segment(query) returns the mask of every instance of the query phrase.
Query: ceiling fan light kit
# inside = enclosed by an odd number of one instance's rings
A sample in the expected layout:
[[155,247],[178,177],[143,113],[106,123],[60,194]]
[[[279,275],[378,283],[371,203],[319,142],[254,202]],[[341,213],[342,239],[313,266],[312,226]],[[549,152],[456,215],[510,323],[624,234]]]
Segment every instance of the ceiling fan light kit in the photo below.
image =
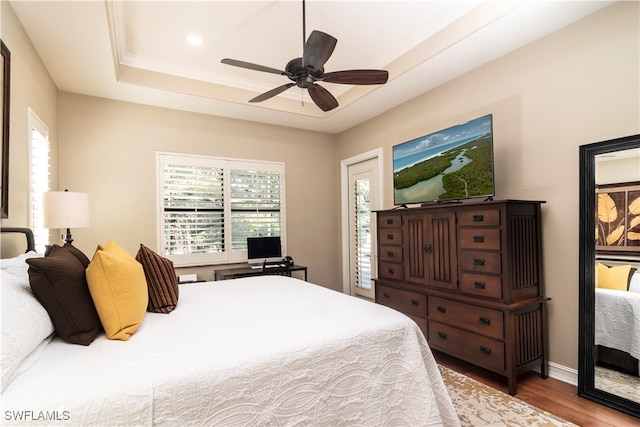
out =
[[292,82],[275,88],[253,98],[249,102],[262,102],[279,94],[294,86],[307,90],[314,103],[322,110],[326,112],[335,109],[339,104],[335,97],[326,89],[316,82],[324,82],[338,84],[363,85],[378,85],[386,83],[388,79],[388,72],[384,70],[376,70],[366,69],[337,71],[324,74],[324,66],[332,54],[337,43],[337,39],[321,31],[315,30],[309,35],[308,39],[304,42],[306,29],[305,16],[305,4],[303,0],[303,56],[289,61],[285,67],[285,71],[248,62],[226,58],[220,61],[225,64],[253,70],[287,76]]

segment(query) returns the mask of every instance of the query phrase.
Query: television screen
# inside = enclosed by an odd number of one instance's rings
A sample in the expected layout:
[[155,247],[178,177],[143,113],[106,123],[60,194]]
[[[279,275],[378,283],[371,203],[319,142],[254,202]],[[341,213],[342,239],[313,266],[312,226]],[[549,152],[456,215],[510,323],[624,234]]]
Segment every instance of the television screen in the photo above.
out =
[[282,260],[281,244],[281,240],[280,236],[264,236],[262,237],[248,237],[247,240],[248,262],[256,264],[257,263],[261,264],[265,261],[272,262]]
[[492,115],[491,114],[393,146],[393,169],[394,205],[455,201],[471,198],[494,196],[493,138]]

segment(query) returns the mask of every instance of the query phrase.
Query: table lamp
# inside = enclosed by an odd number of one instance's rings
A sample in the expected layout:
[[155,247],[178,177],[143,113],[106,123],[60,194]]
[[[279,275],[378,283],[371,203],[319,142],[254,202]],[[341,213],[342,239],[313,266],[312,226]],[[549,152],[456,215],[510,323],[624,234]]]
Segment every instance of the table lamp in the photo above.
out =
[[72,245],[73,239],[69,228],[89,227],[89,206],[87,193],[72,192],[66,191],[52,191],[43,193],[43,220],[45,228],[54,229],[66,229],[66,233],[65,242]]

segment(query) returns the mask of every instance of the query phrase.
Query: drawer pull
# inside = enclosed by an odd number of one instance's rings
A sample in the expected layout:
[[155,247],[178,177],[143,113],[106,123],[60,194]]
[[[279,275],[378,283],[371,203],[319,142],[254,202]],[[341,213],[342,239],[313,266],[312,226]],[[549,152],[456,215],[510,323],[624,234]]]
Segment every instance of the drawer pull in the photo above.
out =
[[485,282],[476,281],[475,283],[474,281],[474,287],[477,289],[485,289],[486,287],[486,286]]
[[446,313],[446,307],[440,306],[438,306],[437,309],[438,312],[442,313]]
[[489,318],[481,317],[480,316],[479,321],[480,323],[484,325],[490,325],[491,322]]
[[484,215],[480,214],[475,214],[477,215],[473,215],[473,222],[483,222],[484,220]]
[[484,241],[484,237],[483,235],[479,235],[477,236],[473,236],[473,242],[476,243],[483,243]]
[[392,219],[387,219],[386,222],[388,225],[392,225],[394,222],[394,220]]
[[387,238],[388,240],[392,240],[394,239],[394,235],[392,234],[387,234]]
[[419,301],[415,299],[411,299],[411,304],[415,306],[418,306],[419,305]]
[[389,299],[390,298],[390,294],[388,293],[383,293],[383,297],[386,299]]
[[445,339],[447,338],[447,334],[444,332],[439,332],[437,333],[440,338]]
[[387,254],[388,257],[392,257],[394,256],[394,252],[390,251],[388,251]]
[[388,271],[389,274],[394,274],[395,272],[396,271],[392,268],[389,268]]
[[481,346],[480,349],[481,352],[485,354],[490,355],[491,353],[491,349],[487,347],[483,346]]
[[423,247],[423,251],[425,254],[429,254],[433,252],[433,246],[429,244],[425,244]]
[[474,258],[473,263],[474,265],[479,266],[484,266],[485,264],[485,260],[480,258]]

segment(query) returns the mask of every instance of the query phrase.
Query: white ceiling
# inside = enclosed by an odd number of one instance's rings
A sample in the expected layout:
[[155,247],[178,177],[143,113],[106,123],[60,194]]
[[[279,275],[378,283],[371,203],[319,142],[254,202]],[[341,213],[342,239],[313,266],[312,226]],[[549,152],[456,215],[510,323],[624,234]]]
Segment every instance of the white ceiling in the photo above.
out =
[[[289,59],[301,56],[303,46],[302,1],[217,1],[110,1],[96,0],[74,1],[37,1],[9,0],[58,88],[64,91],[220,116],[333,133],[341,132],[522,46],[572,23],[612,3],[608,1],[427,1],[306,0],[306,34],[315,29],[323,31],[339,39],[336,48],[325,66],[325,72],[364,68],[389,70],[389,82],[381,86],[359,86],[323,84],[340,102],[339,108],[326,113],[315,106],[304,90],[295,87],[262,103],[248,104],[249,99],[290,81],[287,77],[220,64],[222,58],[232,58],[283,70]],[[188,44],[185,37],[197,33],[204,41],[198,48]]]

